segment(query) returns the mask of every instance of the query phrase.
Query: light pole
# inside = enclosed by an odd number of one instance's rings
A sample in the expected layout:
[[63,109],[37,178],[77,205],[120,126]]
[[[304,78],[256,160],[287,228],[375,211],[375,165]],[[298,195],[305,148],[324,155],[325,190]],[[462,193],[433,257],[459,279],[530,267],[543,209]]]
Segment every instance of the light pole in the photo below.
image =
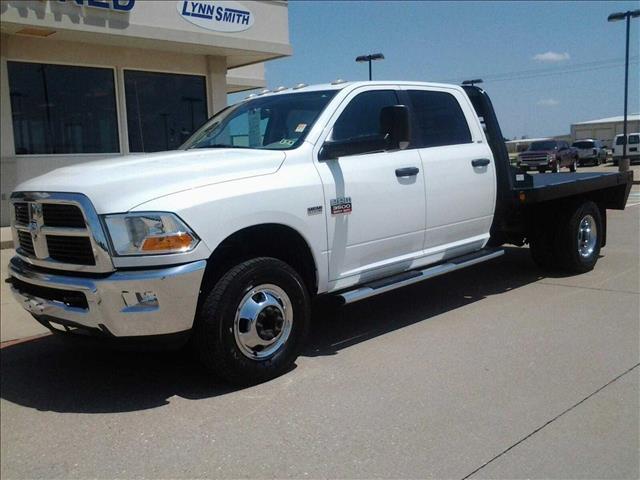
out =
[[363,55],[359,56],[354,60],[359,63],[366,62],[368,62],[369,70],[369,79],[371,82],[372,78],[372,61],[381,60],[385,58],[383,54],[381,53],[374,53],[376,54]]
[[627,145],[628,141],[627,134],[627,112],[628,90],[629,53],[630,19],[640,16],[640,10],[632,10],[634,11],[619,12],[608,15],[608,22],[613,22],[626,19],[626,44],[625,67],[625,79],[624,102],[623,142],[623,153],[619,163],[619,172],[628,171],[629,169],[630,162],[627,156]]

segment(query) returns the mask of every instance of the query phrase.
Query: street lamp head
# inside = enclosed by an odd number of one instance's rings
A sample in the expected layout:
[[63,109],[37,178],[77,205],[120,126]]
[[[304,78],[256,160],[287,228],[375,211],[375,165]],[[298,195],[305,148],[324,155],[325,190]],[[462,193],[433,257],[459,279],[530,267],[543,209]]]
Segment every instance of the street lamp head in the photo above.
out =
[[626,13],[624,12],[618,12],[609,15],[607,20],[610,22],[620,21],[625,19],[626,17]]
[[640,17],[640,10],[632,10],[634,11],[621,12],[617,12],[609,15],[608,17],[608,21],[612,22],[624,20],[626,18],[635,18]]
[[466,80],[462,82],[462,85],[469,85],[474,86],[472,85],[483,83],[483,80],[481,79],[475,79],[471,80]]
[[374,53],[376,54],[362,55],[356,57],[355,61],[360,63],[362,62],[366,62],[378,60],[382,60],[386,57],[381,53]]

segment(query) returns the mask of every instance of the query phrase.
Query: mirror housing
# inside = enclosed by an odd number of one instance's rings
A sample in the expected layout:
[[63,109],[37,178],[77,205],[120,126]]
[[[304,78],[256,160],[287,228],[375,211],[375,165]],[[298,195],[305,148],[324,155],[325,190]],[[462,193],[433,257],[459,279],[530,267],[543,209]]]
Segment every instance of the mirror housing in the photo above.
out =
[[388,143],[384,136],[380,135],[371,135],[367,136],[338,140],[326,140],[323,145],[319,153],[319,160],[330,160],[339,158],[345,156],[384,151],[388,148]]
[[382,108],[380,112],[380,133],[378,134],[339,140],[326,140],[319,153],[319,160],[327,160],[336,159],[345,156],[389,150],[404,149],[408,147],[411,137],[409,108],[404,105],[390,105]]

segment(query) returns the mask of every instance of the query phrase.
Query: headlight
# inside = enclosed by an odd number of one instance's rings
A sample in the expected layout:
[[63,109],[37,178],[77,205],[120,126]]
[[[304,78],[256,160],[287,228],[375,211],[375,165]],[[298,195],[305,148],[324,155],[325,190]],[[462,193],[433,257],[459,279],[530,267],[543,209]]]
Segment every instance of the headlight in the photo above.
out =
[[108,215],[104,217],[115,255],[145,255],[190,252],[200,240],[183,221],[172,213],[156,212],[143,212],[126,214]]

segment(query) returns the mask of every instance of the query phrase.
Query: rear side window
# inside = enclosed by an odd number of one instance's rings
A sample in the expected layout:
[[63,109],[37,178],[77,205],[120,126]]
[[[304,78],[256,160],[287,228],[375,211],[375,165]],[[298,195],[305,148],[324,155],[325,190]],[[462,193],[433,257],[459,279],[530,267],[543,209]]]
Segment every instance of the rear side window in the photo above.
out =
[[395,91],[391,90],[374,90],[361,93],[351,100],[334,125],[332,136],[332,140],[343,140],[380,134],[380,112],[382,108],[386,106],[397,105],[398,101]]
[[629,144],[636,144],[640,143],[640,136],[638,135],[630,135],[629,138]]
[[415,130],[414,137],[414,146],[419,148],[471,143],[472,141],[471,134],[465,116],[458,102],[453,95],[443,92],[415,90],[409,90],[408,94],[412,104]]

